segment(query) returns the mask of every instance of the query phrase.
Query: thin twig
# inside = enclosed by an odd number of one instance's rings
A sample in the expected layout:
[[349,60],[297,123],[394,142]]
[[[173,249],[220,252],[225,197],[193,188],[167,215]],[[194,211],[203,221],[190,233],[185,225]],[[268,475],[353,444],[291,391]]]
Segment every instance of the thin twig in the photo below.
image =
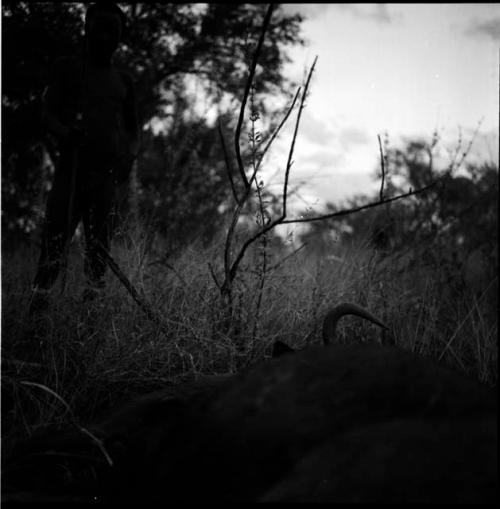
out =
[[268,268],[267,271],[269,272],[273,270],[275,270],[290,258],[294,256],[307,246],[307,242],[306,242],[290,253],[275,264]]
[[[264,157],[266,153],[278,135],[282,127],[283,127],[294,107],[297,99],[302,88],[299,87],[292,102],[280,124],[273,134],[270,139],[266,145],[259,158],[256,166],[249,180],[249,186],[246,190],[244,195],[241,199],[239,203],[243,206],[247,199],[250,194],[251,188],[261,164]],[[238,211],[238,218],[241,207],[239,209],[237,208],[235,212]]]
[[255,170],[249,183],[245,173],[240,150],[240,143],[241,129],[243,121],[246,104],[253,80],[258,59],[264,39],[270,20],[274,5],[270,4],[266,13],[263,23],[261,34],[253,58],[246,84],[238,121],[235,132],[235,150],[238,167],[245,189],[243,195],[240,200],[237,200],[237,204],[232,216],[232,220],[227,232],[224,253],[224,267],[225,275],[223,284],[220,287],[221,291],[230,293],[230,287],[232,279],[230,267],[230,258],[231,246],[236,226],[242,210],[250,194],[251,189],[251,185],[256,176]]
[[301,102],[297,116],[293,137],[289,153],[287,162],[284,187],[283,196],[283,206],[282,215],[262,228],[262,229],[244,243],[230,268],[226,268],[226,284],[230,284],[234,278],[239,264],[248,248],[256,239],[265,234],[279,224],[283,223],[286,216],[286,197],[288,186],[288,179],[291,166],[295,142],[297,136],[300,123],[301,113],[302,112],[307,94],[310,81],[317,59],[316,57],[310,69],[308,76],[301,99]]
[[379,134],[377,134],[377,135],[379,146],[381,165],[381,170],[382,174],[381,181],[381,185],[379,195],[380,201],[383,201],[384,197],[383,195],[385,180],[385,165],[383,152],[381,139]]
[[379,202],[379,201],[355,208],[344,210],[329,214],[311,218],[280,220],[282,221],[276,221],[258,232],[244,243],[230,271],[232,279],[234,278],[237,268],[247,249],[252,243],[262,235],[266,233],[278,224],[285,224],[309,222],[324,220],[336,217],[346,216],[366,209],[378,206],[426,191],[436,185],[438,181],[436,181],[425,187],[415,191],[411,190],[407,193]]
[[259,168],[265,155],[272,144],[278,135],[280,131],[286,122],[288,118],[294,107],[301,90],[301,87],[299,87],[295,95],[291,105],[288,109],[280,124],[273,133],[271,137],[267,143],[260,156],[257,165],[257,169]]
[[232,217],[232,221],[228,229],[224,254],[224,265],[226,273],[226,281],[229,281],[230,275],[230,266],[229,257],[231,244],[237,222],[240,216],[242,209],[250,195],[251,187],[254,181],[263,158],[269,148],[288,118],[295,105],[297,99],[301,89],[299,87],[292,102],[279,126],[274,132],[271,138],[266,145],[260,157],[249,181],[249,185],[245,190],[243,195],[239,201],[237,199],[237,204]]
[[290,171],[292,164],[292,159],[296,140],[300,123],[301,114],[305,106],[305,102],[310,82],[318,57],[316,56],[311,67],[305,84],[304,91],[301,98],[301,102],[299,108],[295,125],[294,133],[290,147],[288,159],[285,172],[285,179],[283,191],[283,207],[282,218],[284,219],[286,216],[286,210],[287,192],[289,176]]
[[221,285],[216,275],[213,267],[211,263],[209,261],[208,264],[209,270],[214,281],[216,285],[219,290],[221,289]]
[[246,188],[249,188],[250,184],[245,174],[244,167],[241,156],[240,145],[240,140],[241,130],[243,122],[246,104],[255,73],[256,66],[259,58],[265,35],[269,24],[273,9],[273,4],[269,4],[264,20],[261,33],[256,50],[253,56],[253,58],[249,72],[249,76],[247,80],[237,125],[235,133],[235,150],[238,167],[243,182]]
[[238,204],[238,198],[236,190],[232,173],[232,169],[229,157],[225,143],[224,136],[222,130],[221,122],[219,120],[218,125],[218,129],[224,156],[227,172],[231,187],[234,199]]
[[138,292],[109,253],[100,243],[96,242],[96,245],[100,255],[120,281],[138,305],[145,313],[147,317],[161,327],[165,331],[165,327],[161,318],[152,308],[146,300],[141,297]]
[[[254,313],[254,323],[252,333],[252,342],[254,342],[257,334],[258,324],[260,317],[260,313],[266,280],[267,264],[267,238],[264,234],[261,240],[262,269],[258,274],[259,278],[258,295]],[[254,100],[254,91],[252,88],[251,103],[251,120],[252,124],[251,133],[252,155],[252,162],[254,167],[252,175],[256,177],[258,169],[258,163],[256,155],[257,151],[257,137],[255,129],[255,122],[256,120]],[[265,211],[261,185],[257,182],[256,187],[259,207],[260,219],[261,226],[263,227],[265,223]]]
[[469,153],[476,138],[483,121],[484,121],[484,117],[482,117],[479,121],[477,126],[473,133],[471,138],[466,148],[463,152],[461,156],[461,158],[458,163],[453,169],[455,171],[459,169],[465,160],[468,156]]
[[308,218],[304,218],[283,220],[281,224],[286,224],[318,221],[338,217],[346,216],[366,209],[375,207],[411,196],[419,194],[428,190],[433,187],[438,183],[439,179],[430,184],[417,190],[413,190],[410,188],[409,192],[390,198],[374,202],[358,207],[350,209],[346,209],[329,214]]
[[[304,243],[296,249],[271,266],[266,269],[266,273],[269,273],[278,268],[285,262],[290,258],[294,256],[300,251],[307,246],[307,243]],[[253,274],[257,274],[257,271],[253,270],[248,271]]]

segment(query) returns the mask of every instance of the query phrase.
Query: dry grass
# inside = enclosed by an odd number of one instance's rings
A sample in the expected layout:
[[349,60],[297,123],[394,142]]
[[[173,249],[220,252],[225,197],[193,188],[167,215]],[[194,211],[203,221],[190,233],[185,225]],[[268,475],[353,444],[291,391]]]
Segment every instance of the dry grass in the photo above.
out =
[[[37,253],[25,248],[3,256],[2,301],[2,416],[4,447],[13,439],[28,435],[40,427],[88,421],[105,410],[139,394],[201,374],[233,373],[268,356],[274,341],[280,340],[298,349],[320,341],[321,320],[330,305],[344,301],[352,301],[368,308],[392,328],[383,337],[378,329],[359,319],[344,319],[339,325],[339,341],[379,341],[396,344],[424,355],[433,356],[493,386],[497,381],[497,318],[485,293],[451,292],[453,285],[443,286],[441,274],[412,261],[405,265],[361,247],[344,248],[335,259],[319,258],[305,249],[265,276],[261,309],[256,323],[255,310],[262,275],[258,268],[259,252],[249,253],[236,284],[234,327],[228,336],[218,326],[219,292],[210,274],[208,261],[217,269],[220,258],[220,242],[208,248],[192,245],[166,264],[157,261],[161,256],[146,256],[138,270],[144,247],[138,235],[136,241],[115,243],[112,254],[136,287],[164,319],[162,328],[147,319],[111,272],[107,274],[108,285],[102,297],[92,303],[82,304],[80,296],[84,286],[80,249],[76,245],[71,254],[72,266],[66,291],[61,296],[59,284],[54,290],[49,311],[35,320],[27,315],[30,287]],[[272,250],[269,258],[277,263],[284,254]]]

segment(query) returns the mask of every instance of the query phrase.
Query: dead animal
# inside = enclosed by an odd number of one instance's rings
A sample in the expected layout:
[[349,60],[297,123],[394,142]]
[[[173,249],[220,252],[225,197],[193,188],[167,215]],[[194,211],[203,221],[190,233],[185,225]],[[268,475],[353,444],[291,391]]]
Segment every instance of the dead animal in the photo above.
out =
[[[497,502],[497,398],[494,390],[428,359],[397,348],[374,344],[326,345],[280,356],[233,377],[218,380],[209,391],[201,389],[180,397],[157,393],[121,409],[98,424],[86,427],[93,439],[79,432],[25,447],[17,457],[17,479],[32,497],[125,503],[294,501],[307,502]],[[16,476],[7,476],[3,484],[11,499],[16,497]]]

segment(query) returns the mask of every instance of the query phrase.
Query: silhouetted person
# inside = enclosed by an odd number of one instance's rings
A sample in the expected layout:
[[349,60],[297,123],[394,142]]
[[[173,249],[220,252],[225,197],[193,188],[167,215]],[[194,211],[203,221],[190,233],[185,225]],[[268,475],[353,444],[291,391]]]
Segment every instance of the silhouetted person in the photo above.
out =
[[137,118],[133,82],[128,75],[115,69],[112,64],[112,57],[118,46],[124,26],[125,15],[116,4],[105,2],[89,5],[85,19],[85,33],[83,55],[57,60],[44,100],[44,120],[48,130],[59,139],[60,155],[46,209],[46,221],[37,273],[35,277],[30,311],[35,311],[46,307],[48,294],[56,280],[69,243],[80,220],[83,221],[86,244],[85,257],[85,272],[89,286],[85,293],[86,297],[94,295],[104,286],[105,265],[96,246],[100,243],[104,248],[109,249],[111,234],[110,216],[117,188],[128,179],[133,160],[136,156],[138,144]]

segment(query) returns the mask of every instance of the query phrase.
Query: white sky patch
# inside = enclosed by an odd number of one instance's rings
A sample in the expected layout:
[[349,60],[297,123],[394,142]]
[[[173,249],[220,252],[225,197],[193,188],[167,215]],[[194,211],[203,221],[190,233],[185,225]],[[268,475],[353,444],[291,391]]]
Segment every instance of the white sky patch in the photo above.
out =
[[328,145],[333,138],[335,133],[333,128],[328,125],[328,121],[322,119],[311,112],[310,109],[305,109],[302,114],[300,128],[301,136],[314,144],[324,145]]
[[[287,66],[286,72],[292,79],[300,79],[317,54],[318,60],[295,149],[295,162],[290,175],[291,182],[308,181],[303,194],[316,203],[340,200],[361,192],[377,189],[378,184],[372,180],[373,171],[380,165],[377,135],[388,133],[392,146],[400,146],[402,138],[412,139],[422,137],[430,142],[434,129],[440,132],[443,144],[455,145],[461,128],[464,146],[482,122],[470,155],[477,161],[490,161],[498,164],[499,72],[499,55],[498,40],[495,36],[495,26],[500,26],[500,4],[284,4],[288,12],[300,11],[307,18],[303,24],[303,35],[310,43],[304,48],[294,48],[289,52],[293,62]],[[269,169],[265,178],[275,175],[271,183],[282,182],[286,153],[291,137],[290,127],[280,138],[274,148],[276,155],[269,158]],[[291,200],[291,210],[305,208],[301,200]],[[279,159],[283,172],[275,176]]]

